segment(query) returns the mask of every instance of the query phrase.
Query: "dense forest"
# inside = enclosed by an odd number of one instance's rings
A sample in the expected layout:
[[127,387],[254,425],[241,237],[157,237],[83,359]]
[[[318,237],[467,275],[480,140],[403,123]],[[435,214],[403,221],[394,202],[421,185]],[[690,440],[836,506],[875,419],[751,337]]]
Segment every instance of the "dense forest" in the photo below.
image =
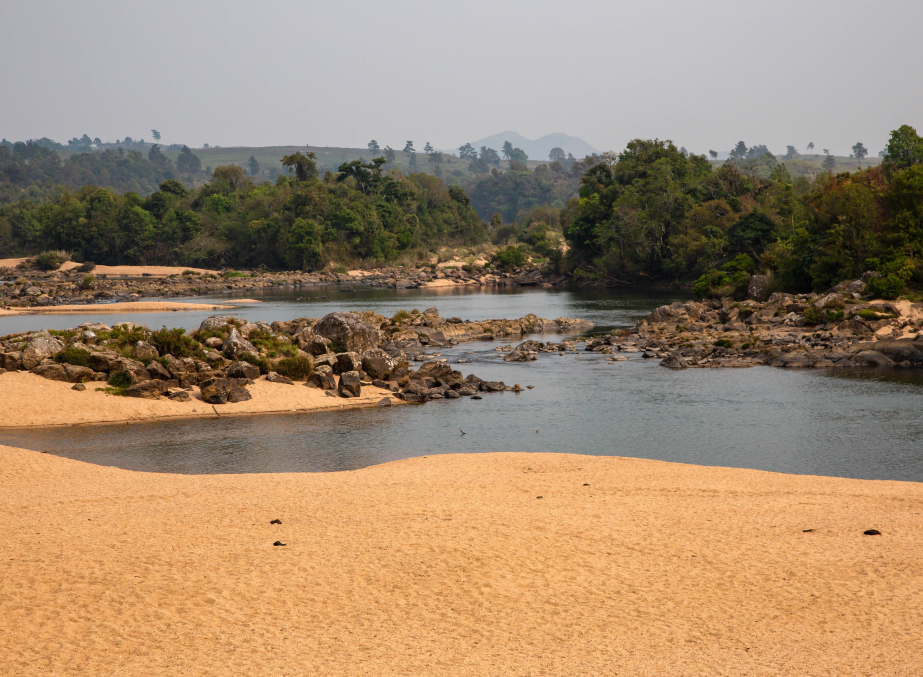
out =
[[[793,175],[785,158],[776,158],[763,145],[748,149],[742,141],[727,163],[690,153],[668,141],[634,139],[621,153],[577,159],[561,156],[531,170],[517,158],[517,149],[504,149],[505,163],[495,151],[462,147],[475,178],[465,182],[391,168],[388,155],[368,163],[356,159],[321,177],[315,154],[297,152],[282,158],[289,174],[261,183],[238,165],[220,166],[207,176],[195,155],[185,148],[173,163],[152,145],[146,158],[136,151],[107,151],[75,155],[62,163],[52,151],[37,144],[0,145],[0,185],[29,185],[31,173],[48,177],[0,210],[0,256],[27,255],[59,249],[93,262],[316,269],[330,263],[384,263],[415,260],[443,245],[492,243],[501,247],[497,262],[513,268],[531,256],[554,270],[615,285],[691,285],[699,295],[742,294],[751,275],[759,271],[771,278],[773,289],[795,292],[819,291],[869,272],[871,290],[888,298],[923,285],[923,140],[911,126],[893,131],[880,165],[849,172],[820,171],[813,175]],[[82,188],[61,189],[62,176]]]
[[279,177],[275,183],[254,184],[239,166],[216,167],[208,184],[191,191],[176,179],[166,179],[146,198],[135,192],[120,194],[110,188],[88,185],[47,200],[23,200],[0,208],[0,256],[35,254],[44,250],[62,250],[79,260],[110,264],[165,264],[284,269],[316,269],[331,261],[368,261],[380,263],[397,260],[402,254],[431,248],[437,243],[472,244],[485,241],[487,232],[464,191],[457,186],[449,187],[440,179],[424,174],[382,173],[383,161],[343,163],[338,173],[319,176],[313,154],[296,153],[283,159],[293,175]]
[[874,271],[870,284],[872,292],[892,299],[906,288],[923,287],[923,140],[912,127],[904,126],[892,133],[881,166],[851,173],[820,173],[814,179],[792,176],[783,163],[773,163],[767,179],[734,162],[715,169],[705,156],[683,154],[670,141],[633,140],[620,155],[607,154],[581,178],[579,199],[571,200],[560,220],[569,246],[568,260],[578,273],[615,283],[695,281],[694,290],[701,295],[745,292],[750,275],[759,271],[772,278],[774,289],[792,292],[823,291],[837,283]]

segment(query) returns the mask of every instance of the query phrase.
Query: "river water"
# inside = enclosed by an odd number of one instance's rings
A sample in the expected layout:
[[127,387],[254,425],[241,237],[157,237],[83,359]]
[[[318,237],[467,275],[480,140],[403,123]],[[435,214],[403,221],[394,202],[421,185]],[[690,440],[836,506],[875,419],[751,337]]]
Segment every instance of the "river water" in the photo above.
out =
[[[390,408],[55,429],[40,431],[0,431],[0,443],[50,452],[85,461],[143,471],[190,473],[231,473],[347,470],[420,455],[500,451],[558,452],[639,457],[688,463],[870,479],[923,481],[923,376],[913,371],[740,369],[671,371],[633,354],[626,362],[608,363],[603,355],[542,353],[535,363],[505,363],[493,348],[504,342],[476,342],[439,350],[461,371],[488,379],[536,386],[521,393],[485,394],[482,400],[461,399]],[[472,291],[372,290],[344,293],[329,288],[278,292],[260,296],[264,303],[234,311],[240,317],[269,320],[319,316],[335,310],[374,310],[388,316],[400,309],[437,307],[443,317],[458,316],[464,319],[513,318],[532,312],[544,317],[581,317],[603,327],[628,326],[658,305],[675,300],[665,295],[553,290]],[[0,318],[0,333],[50,326],[65,328],[93,319],[111,323],[127,320],[152,326],[197,326],[206,313],[181,313]]]

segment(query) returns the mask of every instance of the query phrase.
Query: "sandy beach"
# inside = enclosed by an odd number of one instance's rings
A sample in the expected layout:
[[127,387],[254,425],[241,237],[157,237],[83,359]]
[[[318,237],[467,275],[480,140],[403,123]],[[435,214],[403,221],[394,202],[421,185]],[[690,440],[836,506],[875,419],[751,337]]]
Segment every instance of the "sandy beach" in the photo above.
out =
[[[170,301],[140,301],[138,302],[125,302],[84,304],[49,306],[37,306],[19,309],[0,309],[0,316],[8,315],[41,314],[69,314],[78,313],[91,314],[141,312],[192,311],[226,310],[234,308],[234,305],[222,304],[174,302]],[[254,300],[242,300],[235,303],[259,303]]]
[[[115,266],[97,265],[93,270],[93,275],[110,275],[120,277],[166,277],[172,275],[180,275],[184,272],[189,271],[199,274],[218,274],[219,271],[197,268],[166,266],[139,266],[125,265]],[[0,268],[14,268],[29,260],[29,256],[22,258],[14,258],[0,259]],[[60,265],[59,270],[63,272],[79,268],[83,264],[73,261],[68,261]]]
[[87,382],[85,391],[73,391],[73,384],[46,379],[28,372],[10,372],[0,375],[3,411],[0,421],[0,428],[38,427],[146,421],[173,418],[226,416],[289,412],[308,412],[376,405],[382,399],[389,396],[395,406],[404,402],[390,397],[389,391],[369,386],[363,387],[361,397],[348,399],[327,396],[324,391],[297,382],[293,385],[270,383],[261,378],[246,387],[252,396],[252,400],[214,406],[200,400],[198,388],[193,388],[190,402],[180,402],[164,399],[146,399],[116,396],[96,390],[107,386],[102,382]]
[[342,473],[187,476],[139,473],[92,465],[31,451],[0,447],[0,675],[36,675],[915,675],[923,671],[923,484],[785,475],[610,457],[516,453],[424,457]]

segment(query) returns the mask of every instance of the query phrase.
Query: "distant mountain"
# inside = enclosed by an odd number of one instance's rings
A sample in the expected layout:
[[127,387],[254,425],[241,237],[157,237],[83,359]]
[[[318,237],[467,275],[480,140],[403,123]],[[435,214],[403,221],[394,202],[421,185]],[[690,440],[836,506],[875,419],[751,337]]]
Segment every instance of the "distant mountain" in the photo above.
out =
[[[527,139],[517,132],[510,131],[469,142],[477,149],[484,145],[501,152],[504,141],[510,141],[514,147],[520,148],[528,155],[530,160],[548,160],[550,150],[558,146],[566,153],[571,153],[574,157],[579,159],[599,151],[582,139],[561,133],[549,134],[535,140]],[[448,151],[457,153],[457,147]],[[464,145],[463,141],[459,146]]]

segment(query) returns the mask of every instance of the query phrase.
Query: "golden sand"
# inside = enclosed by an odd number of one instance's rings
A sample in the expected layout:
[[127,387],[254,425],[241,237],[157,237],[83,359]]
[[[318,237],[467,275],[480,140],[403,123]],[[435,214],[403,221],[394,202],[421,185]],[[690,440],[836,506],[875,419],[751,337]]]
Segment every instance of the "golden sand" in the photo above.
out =
[[30,451],[0,448],[0,675],[690,675],[923,675],[923,484],[797,476],[610,457],[517,453],[434,456],[339,473],[187,476],[140,473],[100,467]]
[[72,314],[76,313],[89,314],[99,314],[137,312],[149,313],[154,312],[181,311],[218,311],[232,309],[234,305],[206,303],[193,303],[166,301],[145,301],[141,302],[122,302],[95,304],[83,304],[48,306],[38,306],[18,309],[0,310],[0,315],[49,314]]
[[112,395],[105,392],[106,382],[86,382],[86,391],[73,391],[73,384],[49,380],[27,372],[10,372],[0,375],[0,428],[13,428],[149,421],[157,419],[224,416],[290,412],[299,413],[377,405],[384,398],[390,398],[394,405],[404,405],[402,401],[393,398],[387,390],[364,385],[360,398],[328,397],[323,390],[306,387],[302,381],[291,385],[268,382],[262,378],[247,387],[253,399],[243,402],[212,405],[201,401],[197,388],[190,392],[191,402],[180,402],[164,399],[145,399]]

